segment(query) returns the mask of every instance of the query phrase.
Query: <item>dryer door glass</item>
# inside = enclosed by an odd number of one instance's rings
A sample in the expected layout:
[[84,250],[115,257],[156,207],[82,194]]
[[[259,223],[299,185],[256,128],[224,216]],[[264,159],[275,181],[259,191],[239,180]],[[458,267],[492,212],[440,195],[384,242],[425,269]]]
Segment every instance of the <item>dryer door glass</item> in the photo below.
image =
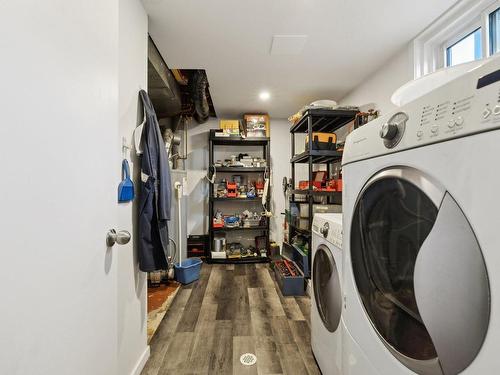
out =
[[436,350],[420,315],[415,296],[414,277],[415,264],[420,247],[433,228],[438,212],[437,207],[426,194],[412,183],[397,177],[388,177],[376,181],[366,188],[359,198],[354,211],[351,234],[351,254],[353,271],[359,293],[367,313],[380,336],[396,351],[412,359],[426,361],[436,360],[437,356]]
[[329,249],[325,245],[320,245],[315,253],[313,264],[313,286],[316,305],[318,312],[325,326],[330,332],[334,332],[339,326],[342,308],[342,301],[340,279],[339,274],[335,260]]

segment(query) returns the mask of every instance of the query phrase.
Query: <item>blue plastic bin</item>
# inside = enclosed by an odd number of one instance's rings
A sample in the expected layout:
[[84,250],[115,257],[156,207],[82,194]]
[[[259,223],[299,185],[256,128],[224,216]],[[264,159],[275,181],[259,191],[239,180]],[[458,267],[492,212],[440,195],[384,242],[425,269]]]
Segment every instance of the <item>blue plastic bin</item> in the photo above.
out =
[[177,281],[183,284],[188,284],[199,279],[200,272],[201,266],[203,262],[200,258],[189,258],[182,261],[181,264],[177,263],[174,265],[175,269],[175,277]]

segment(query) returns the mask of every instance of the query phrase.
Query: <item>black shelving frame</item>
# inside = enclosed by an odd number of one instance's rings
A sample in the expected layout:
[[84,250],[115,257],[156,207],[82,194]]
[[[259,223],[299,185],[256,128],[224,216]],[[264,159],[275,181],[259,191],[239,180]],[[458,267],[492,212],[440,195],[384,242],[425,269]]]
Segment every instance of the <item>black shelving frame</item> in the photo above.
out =
[[[214,207],[216,203],[231,202],[237,202],[243,204],[247,204],[251,202],[260,202],[262,198],[220,198],[214,197],[214,185],[210,183],[209,190],[209,255],[206,260],[211,263],[235,264],[256,263],[266,263],[271,260],[267,257],[263,257],[259,256],[255,257],[229,258],[222,259],[212,258],[211,253],[213,250],[214,234],[219,233],[241,231],[258,232],[266,236],[266,248],[268,254],[269,252],[269,231],[270,221],[267,217],[266,225],[254,227],[218,228],[213,228],[213,219],[215,212]],[[214,159],[215,147],[220,146],[262,146],[262,156],[266,161],[267,167],[216,167],[217,173],[234,173],[238,174],[243,173],[264,174],[266,170],[270,171],[270,139],[266,137],[245,138],[237,137],[216,137],[212,130],[209,137],[209,166],[213,166],[215,161]],[[267,205],[269,208],[270,196],[270,191],[269,189],[267,200]]]
[[[315,191],[312,184],[313,176],[313,165],[318,164],[326,164],[328,177],[331,177],[333,163],[341,162],[342,152],[330,150],[313,150],[313,138],[312,134],[315,132],[333,132],[355,120],[358,111],[345,109],[332,110],[322,109],[311,109],[306,111],[298,122],[290,128],[291,140],[291,183],[293,188],[290,192],[290,200],[289,204],[295,203],[308,204],[308,229],[297,228],[289,223],[289,233],[288,240],[291,241],[292,237],[299,234],[307,238],[309,246],[308,256],[309,264],[309,269],[311,269],[312,235],[313,207],[315,197],[321,196],[326,197],[328,204],[342,204],[342,193],[329,191]],[[296,164],[308,164],[308,175],[309,185],[307,190],[301,190],[296,188],[296,175],[295,170]],[[308,144],[307,150],[297,155],[295,150],[296,141],[295,136],[300,133],[308,135]],[[296,199],[297,195],[305,196],[305,201]]]

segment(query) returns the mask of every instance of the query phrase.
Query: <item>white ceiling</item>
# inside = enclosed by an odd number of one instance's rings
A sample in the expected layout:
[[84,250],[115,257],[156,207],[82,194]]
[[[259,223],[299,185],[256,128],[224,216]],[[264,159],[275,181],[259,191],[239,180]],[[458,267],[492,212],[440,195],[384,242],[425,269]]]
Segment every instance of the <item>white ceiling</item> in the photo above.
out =
[[[408,42],[456,2],[455,0],[217,0],[143,0],[149,19],[150,34],[170,68],[197,69],[206,69],[208,75],[212,97],[219,117],[238,116],[245,112],[269,112],[272,117],[283,118],[293,114],[305,104],[318,99],[340,99],[378,68]],[[303,49],[297,54],[270,54],[274,35],[307,36]],[[258,94],[264,90],[270,91],[271,99],[267,102],[259,101]]]

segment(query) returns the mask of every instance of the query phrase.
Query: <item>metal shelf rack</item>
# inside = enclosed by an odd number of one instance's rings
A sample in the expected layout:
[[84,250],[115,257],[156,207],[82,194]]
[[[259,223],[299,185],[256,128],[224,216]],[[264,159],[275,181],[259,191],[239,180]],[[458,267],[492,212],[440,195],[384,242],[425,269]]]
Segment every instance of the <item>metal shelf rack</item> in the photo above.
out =
[[240,231],[263,231],[267,232],[269,229],[267,225],[263,226],[247,227],[239,226],[241,227],[229,227],[213,228],[212,230],[215,232],[221,232]]
[[296,155],[291,157],[291,163],[309,163],[309,158],[312,157],[313,164],[325,164],[337,161],[342,157],[342,152],[323,150],[312,150],[310,151],[306,151],[302,153]]
[[[214,132],[210,132],[209,141],[209,165],[213,167],[215,148],[218,146],[236,146],[240,147],[251,146],[262,146],[262,156],[266,161],[268,167],[216,167],[217,173],[235,173],[239,174],[243,173],[264,174],[267,168],[270,168],[270,139],[265,137],[253,138],[229,137],[215,137]],[[269,219],[267,219],[266,225],[253,227],[236,227],[230,228],[226,227],[218,228],[213,228],[214,206],[218,204],[222,205],[226,202],[236,203],[245,205],[251,203],[260,202],[262,198],[220,198],[214,197],[214,186],[210,183],[209,192],[209,248],[211,253],[213,246],[215,233],[236,232],[240,231],[245,232],[258,232],[266,236],[266,248],[269,253]],[[224,263],[228,264],[263,263],[271,261],[268,257],[255,256],[257,257],[228,258],[222,259],[208,257],[207,261],[211,263]],[[268,205],[270,201],[270,195],[267,196]]]
[[[312,239],[311,232],[312,224],[314,199],[318,197],[326,197],[328,204],[342,204],[342,193],[334,191],[319,191],[314,189],[312,184],[313,176],[313,165],[318,164],[327,164],[327,175],[330,177],[332,172],[331,168],[333,163],[341,161],[342,153],[338,151],[322,150],[313,150],[313,138],[312,134],[315,132],[333,132],[355,120],[358,111],[354,110],[340,109],[336,110],[318,109],[311,109],[306,111],[298,122],[290,128],[291,140],[291,182],[293,189],[290,193],[290,203],[299,203],[308,204],[309,224],[308,229],[299,228],[289,223],[289,242],[294,235],[299,234],[304,236],[308,239],[309,247],[308,257],[309,263],[309,267],[311,267],[311,251]],[[305,190],[296,189],[296,164],[308,164],[308,173],[309,187]],[[308,144],[307,150],[299,154],[296,154],[295,145],[295,136],[300,133],[304,133],[308,135]],[[305,200],[296,199],[298,195],[305,196]]]
[[254,257],[232,258],[221,259],[215,258],[210,258],[209,262],[215,264],[239,264],[260,263],[269,263],[270,259],[268,257],[264,257],[256,256],[258,257]]
[[250,203],[260,201],[260,198],[232,198],[216,197],[212,197],[212,200],[215,201],[230,201],[242,203]]

